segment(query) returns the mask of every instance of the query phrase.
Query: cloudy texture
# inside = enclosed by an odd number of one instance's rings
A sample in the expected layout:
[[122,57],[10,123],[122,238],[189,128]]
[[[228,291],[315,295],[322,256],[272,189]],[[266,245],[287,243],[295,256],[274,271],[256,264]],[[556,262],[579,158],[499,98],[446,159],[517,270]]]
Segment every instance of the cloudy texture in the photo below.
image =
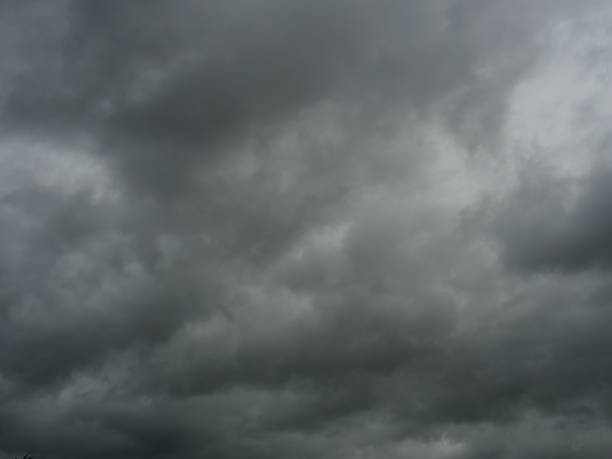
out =
[[0,4],[0,458],[29,452],[37,459],[256,459],[606,459],[612,452],[612,141],[612,4],[594,0],[4,0]]

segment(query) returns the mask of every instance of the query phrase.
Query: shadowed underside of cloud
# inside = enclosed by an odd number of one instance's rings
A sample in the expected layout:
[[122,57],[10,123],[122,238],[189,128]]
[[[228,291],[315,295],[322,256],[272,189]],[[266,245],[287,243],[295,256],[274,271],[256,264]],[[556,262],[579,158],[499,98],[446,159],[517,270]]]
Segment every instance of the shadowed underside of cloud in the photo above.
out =
[[520,269],[533,270],[554,270],[574,272],[589,269],[601,269],[608,270],[612,261],[612,225],[607,212],[612,194],[610,166],[605,164],[597,166],[577,187],[579,191],[572,191],[571,183],[560,181],[550,177],[539,177],[540,181],[536,182],[531,178],[526,179],[526,185],[520,188],[506,205],[497,222],[498,230],[508,261]]
[[[605,458],[610,449],[612,406],[610,345],[610,224],[605,212],[611,188],[606,146],[609,92],[606,87],[610,10],[601,2],[443,0],[439,1],[269,0],[217,2],[33,0],[0,4],[0,319],[0,456],[29,452],[36,458],[269,458],[282,457],[471,459],[490,458]],[[564,150],[585,151],[579,161]]]

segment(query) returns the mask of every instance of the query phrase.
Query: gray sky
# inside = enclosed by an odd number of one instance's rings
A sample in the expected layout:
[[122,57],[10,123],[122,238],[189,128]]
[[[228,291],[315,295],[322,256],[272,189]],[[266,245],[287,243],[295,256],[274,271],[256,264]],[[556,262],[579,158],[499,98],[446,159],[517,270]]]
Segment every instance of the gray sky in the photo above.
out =
[[4,0],[0,7],[0,458],[29,452],[37,459],[254,458],[391,459],[605,459],[612,450],[612,168],[610,124],[612,117],[612,6],[598,0],[228,0]]

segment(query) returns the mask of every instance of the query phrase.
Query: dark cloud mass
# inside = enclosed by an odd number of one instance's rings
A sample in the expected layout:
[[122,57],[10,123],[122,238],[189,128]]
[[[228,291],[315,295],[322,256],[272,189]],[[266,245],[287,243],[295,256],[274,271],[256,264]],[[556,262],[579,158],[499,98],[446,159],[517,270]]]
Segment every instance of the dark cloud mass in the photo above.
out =
[[597,168],[573,188],[579,189],[572,193],[572,185],[566,181],[546,179],[546,177],[528,177],[522,187],[516,192],[499,217],[497,223],[499,233],[509,261],[513,264],[525,269],[569,271],[576,271],[588,269],[609,269],[612,262],[612,223],[609,218],[607,210],[612,196],[612,171],[609,164],[597,164]]
[[477,0],[317,0],[145,1],[34,0],[0,2],[0,458],[29,453],[36,458],[358,458],[463,459],[608,458],[612,449],[611,291],[612,227],[607,206],[612,196],[608,125],[612,104],[608,82],[612,9],[604,2]]

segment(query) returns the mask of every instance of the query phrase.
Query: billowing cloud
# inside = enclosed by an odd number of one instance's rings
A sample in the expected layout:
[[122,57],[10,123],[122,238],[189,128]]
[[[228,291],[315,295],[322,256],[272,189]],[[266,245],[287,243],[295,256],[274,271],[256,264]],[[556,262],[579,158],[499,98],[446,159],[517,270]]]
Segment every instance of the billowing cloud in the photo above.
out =
[[274,457],[474,459],[487,458],[602,458],[609,454],[612,423],[610,336],[610,223],[605,211],[610,193],[608,69],[610,10],[603,2],[442,0],[438,1],[270,0],[217,2],[34,0],[0,4],[0,123],[0,455],[30,454],[50,458],[238,458]]

